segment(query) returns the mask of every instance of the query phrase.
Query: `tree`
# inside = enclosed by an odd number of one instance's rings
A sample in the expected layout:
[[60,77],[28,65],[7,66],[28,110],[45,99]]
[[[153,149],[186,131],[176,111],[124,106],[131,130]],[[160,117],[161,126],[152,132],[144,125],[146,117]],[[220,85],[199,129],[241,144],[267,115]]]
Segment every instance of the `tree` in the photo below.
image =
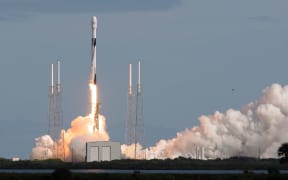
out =
[[58,180],[71,180],[72,178],[72,174],[69,169],[63,168],[58,168],[57,170],[56,168],[52,174],[53,179]]
[[280,163],[287,163],[288,161],[288,143],[284,143],[279,147],[278,151],[278,155],[280,159]]

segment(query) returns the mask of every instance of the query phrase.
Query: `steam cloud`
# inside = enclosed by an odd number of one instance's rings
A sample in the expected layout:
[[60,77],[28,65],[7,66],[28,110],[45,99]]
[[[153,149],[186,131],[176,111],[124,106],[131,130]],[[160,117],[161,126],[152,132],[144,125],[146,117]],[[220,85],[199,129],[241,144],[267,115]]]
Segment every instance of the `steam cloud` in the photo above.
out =
[[[212,115],[199,117],[200,125],[183,131],[178,133],[176,137],[168,140],[160,140],[155,146],[140,150],[137,144],[137,151],[141,154],[146,154],[146,158],[151,159],[156,158],[160,159],[171,158],[175,158],[180,156],[184,157],[209,159],[220,158],[227,158],[233,156],[243,156],[267,158],[273,158],[277,157],[277,151],[279,147],[283,142],[287,142],[288,136],[288,86],[283,87],[278,84],[274,84],[263,90],[263,94],[258,101],[249,104],[243,107],[240,111],[232,109],[227,110],[225,113],[216,112]],[[122,151],[127,157],[132,158],[134,157],[134,151],[130,150],[135,147],[133,146],[122,145]]]
[[[80,116],[75,119],[71,122],[71,127],[67,130],[62,130],[62,134],[64,134],[64,144],[60,138],[57,142],[53,142],[52,138],[48,135],[41,136],[35,139],[35,146],[32,150],[30,159],[43,159],[60,158],[66,161],[85,161],[85,154],[86,150],[85,148],[86,142],[95,141],[109,141],[109,136],[106,130],[106,121],[104,116],[99,115],[99,120],[102,126],[102,132],[93,132],[94,120],[89,116],[84,117]],[[65,158],[60,155],[64,155],[65,153]],[[64,148],[64,153],[63,150],[63,146]]]
[[[258,101],[246,105],[240,111],[232,109],[227,110],[225,113],[216,112],[212,115],[199,117],[199,125],[177,133],[176,137],[168,140],[159,140],[156,145],[143,150],[141,145],[137,143],[137,158],[157,159],[174,158],[181,156],[184,157],[209,159],[220,158],[227,158],[233,156],[243,156],[267,158],[273,158],[277,157],[277,151],[279,147],[283,142],[287,142],[288,136],[288,86],[283,87],[278,84],[274,84],[263,90],[263,94]],[[65,140],[64,144],[65,148],[65,153],[69,157],[66,159],[71,159],[71,150],[73,147],[73,152],[80,161],[83,161],[85,156],[85,143],[88,141],[105,140],[109,140],[109,136],[106,131],[104,115],[99,117],[103,126],[103,133],[92,133],[94,122],[90,116],[85,117],[79,117],[72,121],[71,128],[65,131]],[[53,158],[53,146],[62,146],[63,142],[55,142],[47,135],[35,139],[36,145],[32,150],[31,159]],[[127,158],[134,158],[134,145],[124,145],[121,146],[122,154]]]

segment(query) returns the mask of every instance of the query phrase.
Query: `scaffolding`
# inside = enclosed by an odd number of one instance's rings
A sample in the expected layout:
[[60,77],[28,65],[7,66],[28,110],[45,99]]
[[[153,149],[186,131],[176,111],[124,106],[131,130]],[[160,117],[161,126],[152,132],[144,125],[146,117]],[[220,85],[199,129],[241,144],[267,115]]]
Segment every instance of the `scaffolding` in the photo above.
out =
[[49,87],[49,92],[48,96],[49,100],[48,111],[48,125],[47,132],[50,136],[54,142],[53,151],[53,158],[57,158],[65,160],[64,143],[64,130],[62,133],[61,131],[63,128],[63,120],[62,99],[62,92],[61,77],[60,64],[60,60],[58,60],[57,63],[57,82],[55,87],[54,83],[54,66],[52,63],[51,68],[51,84]]
[[132,64],[129,64],[129,77],[128,94],[127,111],[127,116],[125,130],[125,144],[129,145],[133,144],[135,140],[134,136],[135,132],[134,133],[135,128],[133,127],[134,125],[134,98],[132,86]]
[[55,90],[54,85],[54,66],[55,65],[51,64],[51,85],[49,87],[48,102],[49,100],[48,109],[48,123],[47,134],[53,139],[54,137],[52,135],[53,125],[54,119],[53,121],[54,117],[54,113],[55,103],[54,88]]
[[146,155],[141,153],[142,151],[137,152],[137,146],[141,144],[142,148],[145,147],[144,130],[144,126],[143,105],[143,99],[141,87],[141,75],[140,60],[138,63],[138,77],[136,94],[136,98],[134,99],[133,91],[132,90],[132,64],[129,64],[129,75],[128,96],[128,100],[127,117],[125,129],[125,140],[127,145],[133,145],[134,147],[134,159],[145,159]]
[[136,115],[135,120],[136,118],[135,131],[135,144],[134,151],[135,149],[134,155],[135,159],[144,159],[145,157],[145,155],[141,154],[141,152],[136,153],[136,146],[137,142],[139,144],[144,148],[145,147],[144,130],[144,125],[143,106],[143,98],[141,88],[141,75],[140,60],[138,63],[138,79],[137,83],[136,100]]

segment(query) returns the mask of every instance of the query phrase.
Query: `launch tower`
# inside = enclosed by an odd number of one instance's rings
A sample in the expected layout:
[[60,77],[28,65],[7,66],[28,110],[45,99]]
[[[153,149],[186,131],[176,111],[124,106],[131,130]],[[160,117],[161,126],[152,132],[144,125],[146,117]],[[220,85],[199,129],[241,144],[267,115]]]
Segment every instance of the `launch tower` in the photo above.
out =
[[[51,84],[49,88],[49,92],[48,96],[49,100],[48,111],[48,133],[54,142],[58,142],[59,140],[64,141],[64,134],[61,134],[61,129],[63,129],[63,120],[62,99],[62,92],[61,77],[60,64],[60,60],[58,60],[57,63],[57,82],[55,87],[54,78],[54,64],[51,64]],[[53,148],[54,153],[53,154],[58,158],[64,159],[64,148],[57,147],[55,146],[54,150]]]
[[145,154],[138,154],[141,152],[137,152],[137,144],[140,144],[143,148],[145,144],[144,135],[144,127],[143,106],[143,99],[141,87],[141,64],[139,60],[138,65],[138,77],[136,95],[134,100],[134,97],[132,85],[132,64],[129,64],[129,77],[128,94],[127,117],[126,121],[125,134],[125,143],[128,145],[134,145],[134,158],[137,159],[143,159],[145,158]]

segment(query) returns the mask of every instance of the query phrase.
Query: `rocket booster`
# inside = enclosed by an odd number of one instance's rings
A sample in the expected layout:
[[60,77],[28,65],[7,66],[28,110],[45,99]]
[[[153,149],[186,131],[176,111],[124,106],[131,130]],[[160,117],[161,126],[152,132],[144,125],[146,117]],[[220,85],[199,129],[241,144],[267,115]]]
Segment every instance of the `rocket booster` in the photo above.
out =
[[96,67],[96,36],[97,24],[97,20],[96,16],[93,16],[92,19],[92,39],[91,52],[92,56],[91,59],[91,74],[90,81],[92,81],[95,85],[97,84]]
[[91,69],[90,80],[90,84],[94,83],[96,90],[96,97],[95,95],[96,100],[95,104],[92,106],[95,108],[94,115],[94,131],[97,130],[99,131],[99,104],[98,95],[97,84],[96,67],[96,34],[97,24],[97,20],[96,16],[93,16],[92,19],[92,37],[91,54],[92,54],[91,59]]

